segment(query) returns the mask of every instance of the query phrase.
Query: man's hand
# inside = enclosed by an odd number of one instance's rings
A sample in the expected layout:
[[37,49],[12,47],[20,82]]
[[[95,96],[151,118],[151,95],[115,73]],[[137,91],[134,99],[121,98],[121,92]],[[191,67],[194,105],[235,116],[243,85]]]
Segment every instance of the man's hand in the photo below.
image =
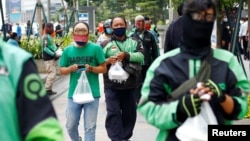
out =
[[200,109],[202,101],[199,96],[198,94],[189,94],[185,95],[179,99],[179,103],[177,109],[177,120],[181,122],[183,122],[189,117],[193,117],[199,114],[200,113]]
[[125,52],[120,52],[117,56],[118,61],[123,61],[123,60],[125,57]]
[[220,103],[225,101],[226,97],[225,98],[225,94],[223,94],[222,90],[220,88],[216,83],[209,79],[209,81],[208,79],[205,83],[205,86],[210,88],[213,93],[213,97],[214,95],[218,100]]

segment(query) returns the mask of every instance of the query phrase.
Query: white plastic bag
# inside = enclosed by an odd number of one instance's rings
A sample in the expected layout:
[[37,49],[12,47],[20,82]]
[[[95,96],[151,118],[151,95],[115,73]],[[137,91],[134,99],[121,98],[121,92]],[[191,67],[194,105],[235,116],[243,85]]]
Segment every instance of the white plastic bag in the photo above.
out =
[[217,120],[208,102],[206,101],[202,102],[201,111],[197,116],[191,118],[187,118],[185,122],[177,129],[176,134],[177,138],[181,141],[207,141],[208,139],[208,125],[218,125]]
[[57,57],[63,56],[62,55],[63,52],[61,48],[58,48],[55,53]]
[[94,97],[93,97],[91,89],[87,78],[86,73],[87,72],[83,71],[82,70],[81,75],[78,80],[78,83],[75,89],[73,96],[73,101],[76,103],[81,104],[88,103],[94,101]]
[[127,80],[129,76],[129,74],[122,68],[121,63],[122,62],[118,62],[118,61],[110,67],[108,74],[110,80],[120,83],[122,83],[122,82]]

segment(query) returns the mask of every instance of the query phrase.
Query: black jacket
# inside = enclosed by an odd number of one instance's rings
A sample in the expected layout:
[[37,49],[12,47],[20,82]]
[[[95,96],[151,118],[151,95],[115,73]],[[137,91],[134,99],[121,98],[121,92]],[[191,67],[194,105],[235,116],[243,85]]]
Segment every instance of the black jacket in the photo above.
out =
[[152,33],[148,31],[144,31],[142,34],[142,39],[138,34],[136,30],[131,36],[131,37],[139,42],[143,45],[144,53],[144,64],[142,65],[151,65],[151,64],[159,55],[159,49],[153,34]]

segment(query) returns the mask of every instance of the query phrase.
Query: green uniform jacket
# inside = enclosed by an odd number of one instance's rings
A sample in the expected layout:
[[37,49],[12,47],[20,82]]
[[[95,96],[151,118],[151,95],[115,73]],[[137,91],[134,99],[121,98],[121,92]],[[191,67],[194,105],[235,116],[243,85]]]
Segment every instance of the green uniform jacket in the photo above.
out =
[[[169,95],[185,81],[196,75],[199,70],[204,57],[198,57],[197,55],[193,55],[184,51],[182,52],[180,48],[177,48],[160,56],[154,62],[147,71],[147,76],[144,82],[141,92],[141,100],[138,106],[138,111],[145,117],[146,121],[159,129],[159,133],[157,137],[157,141],[164,141],[168,140],[175,141],[174,139],[168,139],[175,136],[175,130],[183,123],[177,122],[177,107],[180,100],[169,101]],[[232,114],[226,114],[222,109],[216,99],[211,99],[209,103],[213,110],[219,124],[232,124],[232,120],[241,119],[246,115],[248,105],[247,96],[244,92],[249,92],[250,88],[249,83],[245,74],[237,59],[234,55],[227,51],[219,49],[211,49],[210,51],[212,55],[209,61],[211,68],[211,72],[210,79],[216,83],[221,88],[223,93],[229,94],[234,99],[234,108]],[[183,94],[189,94],[189,91],[188,91]]]
[[63,136],[62,129],[59,122],[56,118],[55,112],[53,108],[49,98],[46,94],[46,90],[42,81],[38,74],[37,69],[30,53],[28,53],[22,49],[14,47],[5,43],[1,39],[0,44],[0,84],[1,88],[0,95],[0,114],[1,112],[0,121],[0,140],[5,141],[32,141],[36,140],[51,141],[63,141]]
[[[120,41],[113,39],[106,45],[103,49],[105,56],[105,58],[109,58],[109,57],[118,55],[119,52],[125,52],[125,57],[123,61],[122,62],[123,64],[129,62],[143,63],[144,59],[143,51],[144,51],[142,46],[140,43],[133,39],[129,37],[127,37],[124,41]],[[108,76],[108,72],[110,68],[110,65],[107,66],[108,70],[106,74],[105,72],[103,76],[104,78],[104,86],[105,88],[124,89],[134,88],[138,86],[136,84],[137,80],[137,77],[135,76],[130,75],[128,79],[125,82],[119,83],[111,81]]]

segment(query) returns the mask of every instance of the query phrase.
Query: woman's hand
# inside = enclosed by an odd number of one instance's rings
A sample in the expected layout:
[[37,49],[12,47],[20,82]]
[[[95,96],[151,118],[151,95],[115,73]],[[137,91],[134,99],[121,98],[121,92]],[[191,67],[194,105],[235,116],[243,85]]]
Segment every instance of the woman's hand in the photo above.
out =
[[106,64],[115,64],[115,63],[117,60],[117,56],[112,56],[108,58],[106,62],[108,63]]

